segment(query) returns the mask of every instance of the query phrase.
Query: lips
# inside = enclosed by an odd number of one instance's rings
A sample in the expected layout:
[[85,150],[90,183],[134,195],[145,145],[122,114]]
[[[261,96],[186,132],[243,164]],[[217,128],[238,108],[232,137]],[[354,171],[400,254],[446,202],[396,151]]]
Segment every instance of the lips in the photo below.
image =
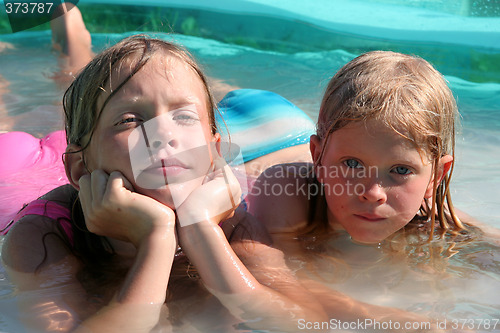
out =
[[189,168],[182,162],[175,158],[170,158],[166,159],[160,159],[148,167],[143,170],[143,172],[155,174],[162,174],[165,178],[172,177],[176,176]]
[[143,170],[144,171],[152,170],[160,168],[173,167],[178,167],[186,169],[188,167],[183,163],[175,158],[171,158],[163,159],[164,158],[156,160],[153,164]]
[[376,214],[370,213],[363,213],[359,214],[354,214],[354,216],[365,221],[372,222],[378,222],[386,219],[386,218]]

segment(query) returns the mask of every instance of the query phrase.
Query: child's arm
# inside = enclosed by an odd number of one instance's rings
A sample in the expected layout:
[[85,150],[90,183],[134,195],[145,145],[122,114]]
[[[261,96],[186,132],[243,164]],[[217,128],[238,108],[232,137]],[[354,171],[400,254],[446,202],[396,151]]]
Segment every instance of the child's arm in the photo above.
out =
[[370,331],[371,327],[367,326],[377,322],[380,327],[388,327],[383,332],[442,332],[442,330],[438,329],[435,322],[429,318],[424,316],[397,308],[374,305],[356,300],[335,290],[329,288],[317,281],[310,279],[301,279],[301,282],[308,291],[315,295],[315,298],[322,304],[330,319],[335,319],[334,325],[339,325],[340,322],[353,323],[357,324],[361,323],[362,326],[356,326],[360,329]]
[[[99,234],[132,242],[137,250],[123,284],[114,288],[115,296],[104,307],[92,301],[92,297],[84,291],[77,275],[81,268],[81,263],[54,233],[56,221],[44,217],[29,215],[18,222],[8,235],[2,255],[11,278],[21,292],[20,300],[30,326],[42,331],[114,331],[127,332],[148,331],[156,325],[161,309],[164,304],[171,265],[176,248],[176,242],[173,212],[152,199],[131,192],[124,187],[126,181],[117,172],[108,177],[103,173],[98,171],[80,181],[81,190],[80,195],[88,228]],[[46,249],[46,259],[42,260]],[[45,290],[48,286],[53,289]]]
[[[327,319],[320,304],[312,299],[312,294],[306,291],[298,282],[285,264],[282,252],[273,248],[256,237],[253,222],[244,222],[249,216],[241,217],[244,213],[238,212],[232,220],[224,223],[232,224],[234,220],[239,220],[238,228],[243,233],[252,234],[251,239],[239,240],[229,244],[221,228],[208,221],[198,223],[178,229],[181,245],[190,260],[195,266],[208,290],[219,299],[224,306],[235,316],[243,321],[245,325],[254,329],[275,330],[293,332],[297,332],[297,320],[303,318],[309,321],[321,321]],[[258,257],[262,259],[258,265],[254,265],[252,259]]]
[[148,197],[132,192],[132,187],[124,177],[118,172],[113,172],[109,176],[102,171],[96,170],[89,176],[85,176],[80,179],[80,196],[88,230],[97,234],[129,242],[133,244],[137,250],[134,261],[126,276],[123,284],[119,289],[112,301],[95,315],[85,320],[82,324],[82,328],[94,331],[103,331],[103,326],[116,331],[126,331],[133,332],[150,330],[157,324],[161,309],[165,301],[168,281],[173,260],[177,245],[175,231],[175,215],[171,209]]
[[[177,211],[181,223],[177,227],[180,243],[184,251],[199,273],[205,285],[236,317],[241,319],[246,325],[254,329],[276,329],[293,332],[297,331],[297,319],[302,318],[313,321],[322,321],[325,317],[321,305],[314,301],[309,293],[296,281],[284,262],[283,254],[266,243],[269,239],[264,229],[257,226],[245,212],[238,211],[232,219],[224,222],[224,228],[233,229],[232,223],[241,223],[237,228],[251,237],[229,244],[223,230],[216,223],[230,212],[221,213],[216,207],[220,207],[218,200],[226,200],[222,194],[227,195],[227,187],[234,193],[239,193],[236,188],[237,180],[228,172],[225,177],[217,177],[196,190]],[[267,258],[262,263],[272,271],[272,275],[278,279],[271,288],[261,281],[269,282],[269,276],[254,276],[240,259],[252,258],[256,256],[261,256]],[[255,272],[262,272],[259,267]]]

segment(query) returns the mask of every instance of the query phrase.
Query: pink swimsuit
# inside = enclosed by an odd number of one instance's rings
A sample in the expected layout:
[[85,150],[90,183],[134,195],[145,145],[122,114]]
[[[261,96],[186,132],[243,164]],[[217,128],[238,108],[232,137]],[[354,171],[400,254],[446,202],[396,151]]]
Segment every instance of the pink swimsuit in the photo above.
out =
[[68,183],[61,157],[66,147],[65,133],[61,131],[53,132],[41,139],[36,138],[27,133],[19,132],[12,132],[0,134],[0,234],[4,233],[3,229],[8,229],[12,220],[16,221],[19,217],[15,217],[23,206],[57,187]]
[[70,210],[55,202],[46,200],[39,199],[29,203],[21,209],[14,218],[8,224],[5,228],[1,230],[1,233],[5,234],[16,221],[27,215],[34,215],[45,216],[55,220],[60,224],[67,236],[72,246],[73,244],[73,233],[70,220],[71,220],[71,215]]

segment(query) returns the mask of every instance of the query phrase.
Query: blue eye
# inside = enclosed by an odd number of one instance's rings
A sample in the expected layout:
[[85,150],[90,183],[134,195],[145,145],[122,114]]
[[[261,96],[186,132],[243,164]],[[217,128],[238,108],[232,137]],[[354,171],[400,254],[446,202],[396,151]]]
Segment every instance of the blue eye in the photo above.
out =
[[178,115],[173,118],[175,120],[194,120],[195,118],[189,115]]
[[393,169],[394,172],[399,175],[407,175],[412,173],[412,172],[409,168],[402,166],[398,166]]
[[358,169],[363,167],[361,163],[354,159],[348,159],[343,162],[347,167],[355,169]]

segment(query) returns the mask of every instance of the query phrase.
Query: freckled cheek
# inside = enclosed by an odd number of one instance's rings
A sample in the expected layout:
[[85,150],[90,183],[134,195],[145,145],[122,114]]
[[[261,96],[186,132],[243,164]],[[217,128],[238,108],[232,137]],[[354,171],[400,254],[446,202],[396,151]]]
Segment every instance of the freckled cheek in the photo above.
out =
[[336,177],[332,177],[328,178],[325,182],[325,190],[337,197],[337,199],[345,198],[345,200],[359,197],[359,196],[365,192],[366,186],[366,180],[361,178],[353,177],[345,177],[341,175],[337,175]]
[[211,133],[204,129],[203,130],[198,126],[194,126],[190,127],[182,127],[177,129],[173,134],[173,138],[179,143],[180,147],[186,149],[198,147],[203,146],[209,144],[212,140]]
[[102,136],[94,139],[89,152],[89,166],[92,169],[102,169],[109,173],[113,171],[119,171],[123,172],[125,168],[130,169],[130,162],[128,144],[128,140],[119,140],[115,137],[107,136]]
[[408,188],[409,189],[399,189],[390,194],[388,199],[388,203],[403,215],[409,219],[412,219],[418,211],[422,203],[423,197],[423,193],[420,193],[420,191],[412,191]]
[[322,170],[325,182],[326,183],[333,186],[336,185],[341,185],[346,184],[346,183],[349,179],[345,177],[344,177],[337,172],[328,172],[324,170]]
[[325,193],[328,207],[331,212],[335,218],[339,221],[343,221],[345,216],[352,214],[353,203],[354,205],[353,196],[349,192],[342,182],[337,182],[335,183],[328,183],[324,188]]

